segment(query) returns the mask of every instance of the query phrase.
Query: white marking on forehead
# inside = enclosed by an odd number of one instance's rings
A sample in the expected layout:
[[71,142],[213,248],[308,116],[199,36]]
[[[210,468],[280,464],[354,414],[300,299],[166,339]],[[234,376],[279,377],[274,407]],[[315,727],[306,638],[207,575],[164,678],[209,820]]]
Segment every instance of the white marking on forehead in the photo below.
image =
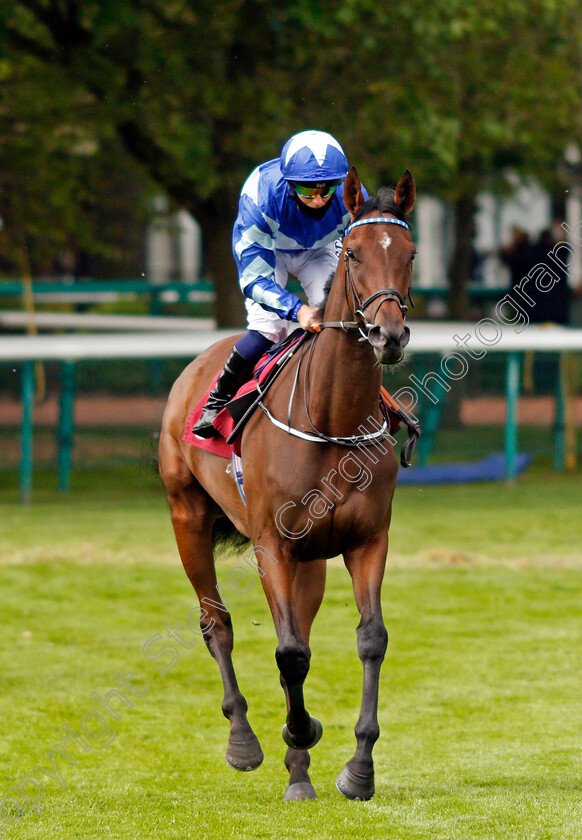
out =
[[389,236],[387,232],[384,232],[381,239],[379,240],[381,246],[384,250],[388,249],[391,244],[392,240],[390,236]]

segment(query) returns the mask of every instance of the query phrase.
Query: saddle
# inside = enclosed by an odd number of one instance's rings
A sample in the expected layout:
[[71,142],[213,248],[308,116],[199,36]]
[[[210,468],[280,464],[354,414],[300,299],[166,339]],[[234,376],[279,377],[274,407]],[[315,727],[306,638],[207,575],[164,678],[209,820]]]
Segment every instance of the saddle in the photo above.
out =
[[284,365],[294,353],[296,348],[309,335],[302,330],[296,330],[281,342],[273,347],[260,358],[255,366],[251,379],[243,384],[232,399],[212,422],[220,435],[205,439],[196,436],[192,430],[199,418],[209,395],[218,377],[218,372],[205,395],[193,410],[188,419],[182,440],[194,446],[228,458],[234,453],[240,455],[240,440],[244,426],[257,406],[260,399]]

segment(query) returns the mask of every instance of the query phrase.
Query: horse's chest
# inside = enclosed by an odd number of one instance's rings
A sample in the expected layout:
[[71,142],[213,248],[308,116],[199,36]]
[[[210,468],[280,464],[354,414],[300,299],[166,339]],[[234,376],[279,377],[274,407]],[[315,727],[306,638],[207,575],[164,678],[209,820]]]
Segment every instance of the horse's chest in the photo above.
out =
[[347,536],[352,539],[356,534],[366,538],[385,524],[392,499],[397,466],[388,458],[384,464],[368,464],[348,452],[342,459],[317,471],[307,469],[303,476],[294,475],[290,472],[279,476],[276,486],[272,486],[272,505],[271,516],[280,535],[287,539],[300,541],[303,545],[307,543],[324,544],[337,551]]

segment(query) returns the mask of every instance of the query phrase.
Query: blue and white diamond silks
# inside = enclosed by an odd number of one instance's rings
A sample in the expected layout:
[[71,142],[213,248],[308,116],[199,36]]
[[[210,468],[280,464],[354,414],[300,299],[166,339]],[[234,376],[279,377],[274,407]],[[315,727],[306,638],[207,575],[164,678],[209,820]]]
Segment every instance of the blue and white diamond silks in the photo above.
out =
[[274,281],[277,251],[300,254],[306,251],[315,251],[342,236],[350,215],[343,202],[343,190],[341,185],[329,201],[329,207],[321,219],[316,219],[302,211],[281,171],[278,158],[263,164],[255,169],[243,187],[239,202],[238,215],[234,225],[232,243],[241,288],[244,294],[281,318],[289,320],[295,316],[302,299],[283,288]]

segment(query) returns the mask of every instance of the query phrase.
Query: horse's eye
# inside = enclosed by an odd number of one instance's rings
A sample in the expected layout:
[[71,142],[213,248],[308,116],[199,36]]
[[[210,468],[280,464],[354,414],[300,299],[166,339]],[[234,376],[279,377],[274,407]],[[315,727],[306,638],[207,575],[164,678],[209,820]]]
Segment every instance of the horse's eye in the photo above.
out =
[[355,260],[356,258],[356,256],[354,252],[351,248],[347,248],[346,251],[346,256],[351,260]]

